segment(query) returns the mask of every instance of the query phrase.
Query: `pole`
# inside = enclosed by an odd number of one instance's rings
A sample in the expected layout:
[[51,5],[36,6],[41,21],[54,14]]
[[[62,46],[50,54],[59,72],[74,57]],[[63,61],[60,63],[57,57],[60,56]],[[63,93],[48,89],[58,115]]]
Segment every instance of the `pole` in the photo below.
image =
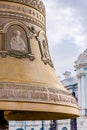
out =
[[57,130],[57,124],[56,120],[53,120],[53,130]]
[[24,121],[24,130],[26,130],[26,121]]
[[52,130],[52,119],[50,122],[50,130]]
[[[70,120],[72,121],[70,122],[71,126],[71,130],[77,130],[77,119],[75,118]],[[72,94],[76,99],[75,94],[75,85],[72,85]]]
[[0,111],[0,130],[8,130],[8,125],[9,127],[8,122],[4,117],[4,111]]
[[56,120],[51,120],[50,127],[51,130],[57,130],[57,125]]
[[42,130],[44,130],[44,121],[42,119]]

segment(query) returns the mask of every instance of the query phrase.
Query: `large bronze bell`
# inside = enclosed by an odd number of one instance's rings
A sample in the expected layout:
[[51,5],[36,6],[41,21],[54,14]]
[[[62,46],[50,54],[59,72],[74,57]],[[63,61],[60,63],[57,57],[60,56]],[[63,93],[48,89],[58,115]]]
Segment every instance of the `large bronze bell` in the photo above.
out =
[[0,108],[2,115],[4,115],[5,119],[10,120],[49,120],[58,119],[73,118],[79,115],[79,112],[76,100],[74,98],[62,85],[58,79],[57,75],[56,75],[54,67],[50,57],[47,40],[46,34],[46,30],[45,21],[46,23],[45,8],[43,2],[40,0],[1,0],[0,3]]

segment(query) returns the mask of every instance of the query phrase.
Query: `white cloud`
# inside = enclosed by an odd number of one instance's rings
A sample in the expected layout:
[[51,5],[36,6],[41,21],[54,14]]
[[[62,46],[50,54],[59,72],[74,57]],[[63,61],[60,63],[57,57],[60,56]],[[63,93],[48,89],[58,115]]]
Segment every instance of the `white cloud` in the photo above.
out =
[[46,1],[44,0],[47,6],[46,5],[47,13],[47,30],[49,42],[50,45],[51,43],[53,47],[56,43],[58,44],[62,42],[60,41],[66,37],[70,39],[73,39],[76,45],[77,44],[80,48],[84,48],[86,47],[86,43],[85,43],[87,40],[85,32],[84,34],[84,29],[85,29],[82,23],[83,18],[77,14],[77,10],[76,9],[71,7],[67,7],[61,6],[62,5],[58,2],[60,1],[46,0]]
[[[74,68],[74,62],[82,51],[87,48],[87,30],[85,30],[85,25],[83,24],[84,19],[83,15],[80,15],[77,7],[71,6],[67,4],[67,6],[64,6],[64,2],[62,6],[61,1],[62,0],[54,0],[56,1],[50,0],[42,0],[45,2],[47,15],[47,32],[49,44],[50,50],[54,63],[56,69],[58,73],[58,75],[61,75],[62,72],[68,69],[73,72]],[[72,47],[68,47],[66,48],[66,52],[64,52],[64,49],[61,49],[67,45],[64,44],[72,44]],[[58,48],[61,44],[61,48],[59,50]],[[62,53],[64,53],[64,56],[62,56]],[[73,52],[72,53],[72,56],[71,53],[69,52]],[[69,40],[66,42],[64,41]],[[69,0],[70,3],[71,0]],[[68,50],[71,49],[71,51]],[[57,48],[56,50],[54,49]],[[75,53],[73,53],[74,52],[75,50]],[[75,49],[76,46],[76,50]]]

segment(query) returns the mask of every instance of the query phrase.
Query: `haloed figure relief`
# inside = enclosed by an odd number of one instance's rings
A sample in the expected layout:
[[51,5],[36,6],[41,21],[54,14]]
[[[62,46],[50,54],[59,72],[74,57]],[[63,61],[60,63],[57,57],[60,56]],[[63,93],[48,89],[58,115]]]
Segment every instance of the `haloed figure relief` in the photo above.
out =
[[45,40],[42,41],[43,49],[43,54],[44,58],[49,59],[50,59],[49,52],[48,51],[48,47],[45,41]]
[[12,50],[21,51],[25,51],[26,49],[26,45],[21,37],[21,32],[19,30],[15,30],[13,33],[13,36],[10,41],[10,45]]

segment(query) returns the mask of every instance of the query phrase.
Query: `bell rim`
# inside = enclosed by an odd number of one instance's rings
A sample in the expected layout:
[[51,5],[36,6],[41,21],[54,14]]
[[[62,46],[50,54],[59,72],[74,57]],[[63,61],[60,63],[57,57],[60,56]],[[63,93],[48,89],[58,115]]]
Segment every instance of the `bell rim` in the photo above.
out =
[[[6,115],[4,115],[7,120],[51,120],[55,119],[56,120],[61,119],[74,118],[79,116],[79,108],[74,106],[73,108],[73,106],[58,104],[60,105],[53,104],[33,103],[13,102],[0,102],[0,109],[4,110],[4,114]],[[19,116],[20,115],[22,116]],[[36,116],[37,115],[39,116]]]

